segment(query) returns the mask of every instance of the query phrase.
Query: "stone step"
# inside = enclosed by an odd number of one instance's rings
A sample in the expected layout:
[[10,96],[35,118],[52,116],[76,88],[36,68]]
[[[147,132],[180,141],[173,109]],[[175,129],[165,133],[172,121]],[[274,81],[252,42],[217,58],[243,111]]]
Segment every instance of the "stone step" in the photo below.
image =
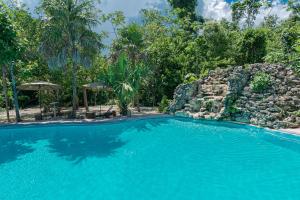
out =
[[207,96],[203,98],[207,100],[221,101],[226,97],[222,96]]
[[213,88],[209,88],[201,89],[201,93],[213,93],[218,94],[227,92],[227,88],[217,86]]
[[201,94],[203,97],[206,96],[214,96],[214,93],[210,92],[204,92],[206,93],[202,92]]
[[227,87],[227,84],[223,82],[217,81],[219,82],[212,82],[212,85],[215,86],[223,87]]

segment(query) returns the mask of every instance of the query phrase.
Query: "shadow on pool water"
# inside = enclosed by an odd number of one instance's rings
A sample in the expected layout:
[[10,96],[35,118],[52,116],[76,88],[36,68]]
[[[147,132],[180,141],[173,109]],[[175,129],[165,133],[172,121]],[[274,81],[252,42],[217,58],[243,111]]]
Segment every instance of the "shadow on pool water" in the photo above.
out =
[[73,125],[59,126],[41,126],[27,127],[13,129],[9,128],[0,130],[0,165],[17,160],[26,154],[34,152],[37,149],[33,146],[40,141],[47,141],[48,145],[46,147],[48,148],[50,153],[54,153],[60,157],[75,164],[77,164],[89,157],[106,157],[111,156],[116,153],[116,151],[128,142],[120,140],[120,135],[124,132],[130,129],[134,129],[140,132],[143,131],[149,130],[153,127],[156,127],[166,123],[168,120],[158,119],[157,120],[151,121],[141,120],[136,123],[120,123],[100,125],[79,125],[71,126]]
[[111,132],[108,134],[101,134],[95,133],[67,134],[57,134],[49,140],[49,148],[51,153],[55,153],[57,155],[75,163],[79,163],[85,159],[89,157],[105,157],[110,156],[115,153],[116,150],[127,143],[119,139],[120,132]]
[[3,140],[3,137],[1,137],[0,144],[0,165],[9,162],[11,162],[18,159],[21,156],[34,151],[34,150],[35,149],[30,146],[22,144],[18,144],[17,141]]

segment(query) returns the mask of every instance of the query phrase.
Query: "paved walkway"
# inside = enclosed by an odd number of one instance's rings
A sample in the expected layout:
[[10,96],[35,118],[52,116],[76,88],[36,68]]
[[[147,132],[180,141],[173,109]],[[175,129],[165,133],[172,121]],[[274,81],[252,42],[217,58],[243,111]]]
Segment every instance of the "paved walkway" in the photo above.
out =
[[[39,107],[32,107],[34,108],[29,108],[20,110],[21,117],[23,122],[35,122],[35,115],[40,113]],[[141,112],[138,112],[136,108],[129,108],[132,112],[132,117],[141,117],[146,116],[159,115],[157,108],[147,107],[141,107]],[[6,118],[6,113],[7,112],[4,111],[0,112],[0,124],[2,124],[7,123]],[[92,106],[88,108],[91,112],[95,112],[100,113],[100,106]],[[85,108],[81,107],[80,109],[79,107],[78,114],[81,116],[85,116]],[[10,115],[11,121],[15,121],[15,112],[14,110],[10,110]],[[101,106],[101,113],[105,113],[111,106]],[[50,120],[44,120],[47,121],[71,121],[68,119],[64,119],[56,118],[58,119]],[[63,114],[65,112],[71,112],[71,108],[63,108],[62,110]],[[118,111],[118,110],[117,106],[113,106],[114,110]],[[117,118],[122,118],[122,117],[118,115]],[[87,121],[96,121],[94,120],[84,120]],[[79,120],[70,120],[73,121],[81,121]],[[97,121],[101,120],[103,119],[97,119],[99,120]]]

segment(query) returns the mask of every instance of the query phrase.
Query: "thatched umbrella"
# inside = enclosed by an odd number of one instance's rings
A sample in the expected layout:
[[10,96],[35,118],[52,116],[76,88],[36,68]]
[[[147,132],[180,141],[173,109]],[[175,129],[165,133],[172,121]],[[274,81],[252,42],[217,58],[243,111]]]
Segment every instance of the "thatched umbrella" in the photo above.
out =
[[[99,82],[95,82],[95,83],[86,84],[82,86],[83,88],[84,100],[84,104],[87,112],[88,111],[89,111],[87,96],[87,90],[90,90],[98,92],[101,91],[110,91],[113,89],[103,83]],[[100,113],[101,111],[101,106],[100,108]]]
[[41,81],[36,81],[38,82],[26,83],[21,85],[17,87],[19,90],[28,91],[38,91],[39,95],[39,99],[40,111],[42,115],[41,97],[41,91],[58,91],[61,87],[61,86],[49,82]]

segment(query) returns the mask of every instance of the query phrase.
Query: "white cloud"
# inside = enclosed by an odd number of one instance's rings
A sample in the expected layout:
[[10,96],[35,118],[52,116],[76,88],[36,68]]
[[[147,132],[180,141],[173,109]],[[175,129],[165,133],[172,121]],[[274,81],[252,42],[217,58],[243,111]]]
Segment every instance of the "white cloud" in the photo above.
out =
[[256,25],[257,25],[263,22],[265,17],[269,15],[277,15],[281,21],[282,20],[287,19],[290,15],[292,13],[287,10],[287,6],[286,4],[282,4],[279,0],[277,0],[273,2],[273,4],[272,8],[266,8],[264,7],[260,9],[260,13],[257,16]]
[[35,9],[39,4],[40,2],[40,0],[17,0],[17,2],[25,4],[29,9],[33,14]]
[[[230,4],[225,1],[226,0],[198,0],[198,7],[197,9],[199,13],[200,13],[206,18],[212,19],[219,20],[223,18],[230,20],[232,12]],[[264,19],[265,16],[270,15],[276,15],[282,20],[286,19],[289,17],[290,13],[287,9],[287,8],[286,4],[282,4],[279,0],[274,0],[272,8],[264,8],[266,7],[261,8],[258,15],[257,16],[256,24],[260,24]]]
[[223,18],[228,19],[228,21],[231,17],[231,9],[230,4],[226,2],[223,0],[198,0],[198,7],[197,9],[200,14],[202,14],[203,17],[213,19],[220,20]]

